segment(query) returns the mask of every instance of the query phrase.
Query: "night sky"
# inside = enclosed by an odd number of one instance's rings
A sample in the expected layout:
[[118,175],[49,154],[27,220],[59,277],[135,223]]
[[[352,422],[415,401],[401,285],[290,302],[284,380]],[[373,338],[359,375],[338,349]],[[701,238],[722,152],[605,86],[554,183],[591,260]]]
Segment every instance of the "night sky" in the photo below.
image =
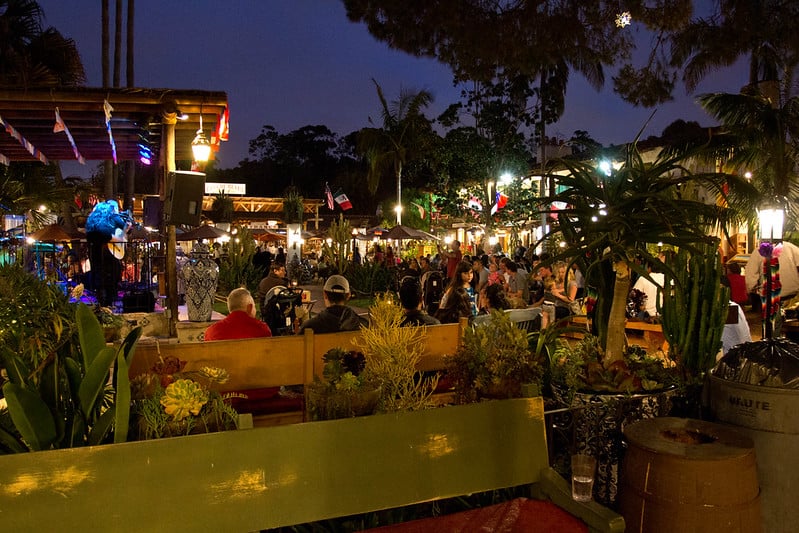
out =
[[[392,49],[371,37],[364,25],[348,22],[342,2],[335,0],[136,0],[135,41],[135,86],[142,87],[226,91],[230,105],[230,142],[223,144],[218,156],[221,168],[231,168],[247,156],[248,142],[268,123],[284,134],[308,124],[323,124],[342,136],[367,125],[370,116],[379,121],[379,103],[371,78],[380,82],[389,101],[397,97],[401,89],[429,89],[436,97],[426,116],[433,117],[459,98],[459,90],[453,87],[449,68],[431,59],[420,59]],[[606,88],[598,94],[576,74],[572,74],[563,119],[548,129],[548,135],[568,139],[576,129],[583,129],[602,144],[629,142],[645,124],[652,110],[632,107],[613,94],[609,86],[612,72],[606,72]],[[39,0],[46,17],[45,22],[76,42],[83,59],[89,86],[101,86],[101,9],[99,0]],[[659,135],[665,126],[679,118],[710,126],[712,122],[681,87],[675,89],[676,101],[660,106],[642,136]],[[695,94],[714,91],[737,92],[747,79],[744,66],[739,64],[702,83]],[[115,2],[111,1],[112,43]],[[125,85],[124,50],[121,83]],[[93,164],[88,164],[84,175],[88,175]],[[634,24],[624,31],[636,31]]]

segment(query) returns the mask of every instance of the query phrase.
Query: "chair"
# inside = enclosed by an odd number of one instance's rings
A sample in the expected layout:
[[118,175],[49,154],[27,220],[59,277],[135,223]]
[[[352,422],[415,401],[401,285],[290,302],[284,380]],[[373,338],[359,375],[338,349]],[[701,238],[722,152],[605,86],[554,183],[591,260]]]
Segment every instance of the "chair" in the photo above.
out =
[[519,328],[528,332],[535,332],[540,329],[541,319],[541,308],[535,307],[534,308],[516,309],[510,309],[505,311],[508,315],[511,321]]

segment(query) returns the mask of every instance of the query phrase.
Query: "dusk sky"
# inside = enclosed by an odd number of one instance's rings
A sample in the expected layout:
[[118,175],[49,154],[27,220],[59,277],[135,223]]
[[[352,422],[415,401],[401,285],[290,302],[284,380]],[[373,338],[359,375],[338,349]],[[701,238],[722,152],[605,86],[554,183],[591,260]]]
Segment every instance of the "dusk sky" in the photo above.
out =
[[[448,67],[432,59],[420,59],[389,48],[369,35],[365,25],[348,22],[342,2],[335,0],[136,0],[135,41],[135,87],[214,90],[227,92],[230,106],[230,141],[223,144],[219,153],[220,168],[232,168],[247,156],[248,143],[268,123],[284,134],[306,125],[323,124],[342,136],[367,125],[370,115],[379,121],[379,103],[371,78],[379,81],[389,101],[397,97],[401,89],[430,89],[435,99],[426,116],[433,117],[459,98],[459,90],[453,87]],[[630,141],[644,125],[652,110],[634,107],[623,102],[610,88],[612,72],[606,72],[606,88],[598,94],[577,74],[572,74],[567,95],[566,112],[560,122],[549,127],[548,135],[568,139],[577,128],[585,130],[604,145]],[[86,69],[88,86],[101,87],[101,12],[99,0],[38,0],[46,16],[45,22],[76,42]],[[713,123],[681,86],[675,91],[675,102],[660,106],[642,136],[659,135],[664,127],[679,118],[698,121],[702,126]],[[714,91],[737,92],[747,79],[741,64],[714,75],[700,86],[696,94]],[[122,85],[126,83],[123,50]],[[111,18],[113,26],[115,2],[111,1]],[[634,25],[622,31],[637,31]],[[94,165],[89,163],[86,176]]]

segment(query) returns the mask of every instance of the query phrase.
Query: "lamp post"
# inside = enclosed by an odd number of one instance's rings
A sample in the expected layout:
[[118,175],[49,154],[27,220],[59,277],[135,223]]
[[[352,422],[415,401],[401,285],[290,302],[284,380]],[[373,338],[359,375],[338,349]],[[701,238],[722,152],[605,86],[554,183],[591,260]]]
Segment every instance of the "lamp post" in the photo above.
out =
[[775,253],[775,246],[782,242],[783,234],[784,210],[777,203],[770,203],[758,211],[760,244],[759,252],[763,259],[765,283],[763,297],[765,301],[762,334],[764,339],[772,339],[774,322],[779,313],[780,301],[779,296],[780,286],[778,277],[775,285],[774,276],[779,270],[779,264],[778,253]]

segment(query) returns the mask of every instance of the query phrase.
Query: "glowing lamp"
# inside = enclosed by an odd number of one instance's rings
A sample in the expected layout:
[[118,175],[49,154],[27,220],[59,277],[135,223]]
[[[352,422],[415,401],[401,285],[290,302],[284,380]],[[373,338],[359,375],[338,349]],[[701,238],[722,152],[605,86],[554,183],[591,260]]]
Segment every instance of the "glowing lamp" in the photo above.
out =
[[758,211],[758,216],[760,231],[760,239],[764,241],[775,242],[782,241],[783,236],[784,210],[776,205],[770,205],[763,208]]
[[194,160],[198,162],[206,162],[210,159],[211,147],[210,143],[203,133],[202,129],[198,129],[195,137],[191,144]]

